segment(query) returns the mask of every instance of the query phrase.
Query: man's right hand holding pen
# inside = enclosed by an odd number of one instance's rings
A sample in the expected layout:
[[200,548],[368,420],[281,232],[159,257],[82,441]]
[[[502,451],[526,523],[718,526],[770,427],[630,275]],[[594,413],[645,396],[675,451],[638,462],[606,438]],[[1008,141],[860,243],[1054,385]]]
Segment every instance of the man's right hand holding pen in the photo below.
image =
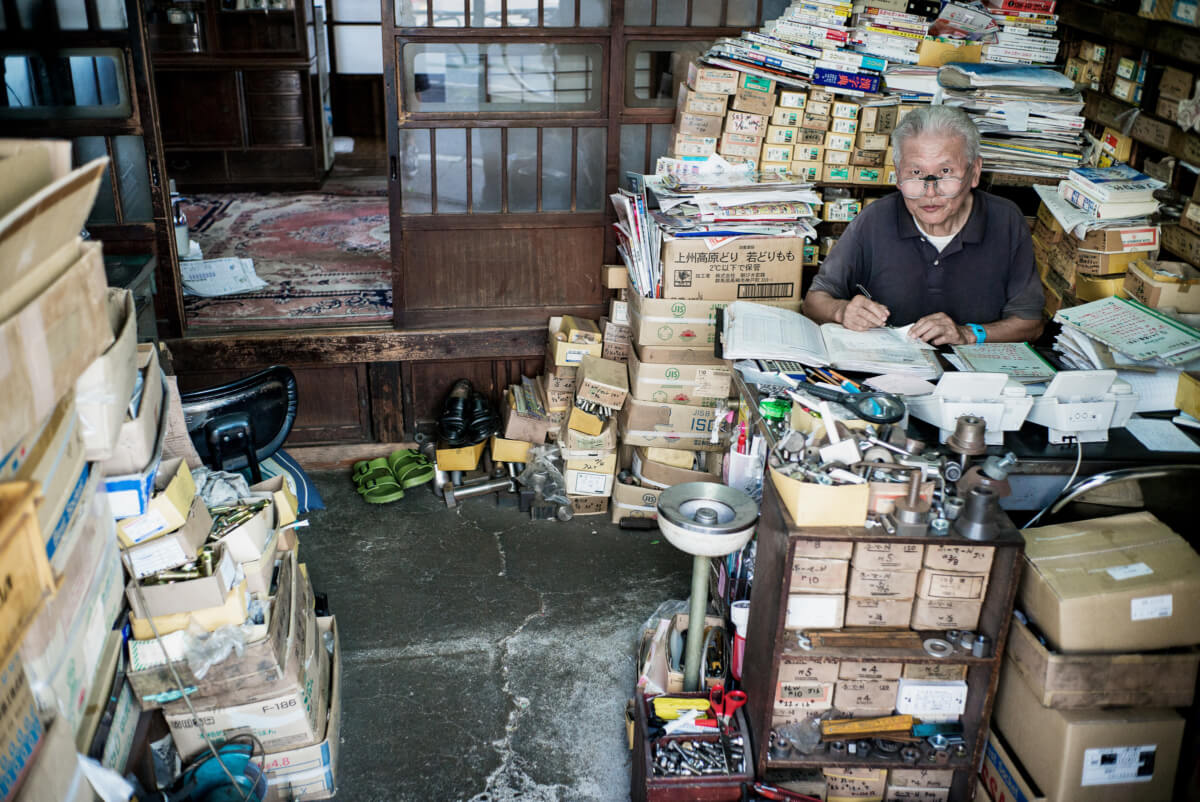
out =
[[887,320],[890,315],[890,310],[885,306],[872,300],[869,292],[860,283],[857,287],[861,294],[853,296],[849,301],[844,303],[839,310],[837,322],[853,331],[864,331],[886,325]]

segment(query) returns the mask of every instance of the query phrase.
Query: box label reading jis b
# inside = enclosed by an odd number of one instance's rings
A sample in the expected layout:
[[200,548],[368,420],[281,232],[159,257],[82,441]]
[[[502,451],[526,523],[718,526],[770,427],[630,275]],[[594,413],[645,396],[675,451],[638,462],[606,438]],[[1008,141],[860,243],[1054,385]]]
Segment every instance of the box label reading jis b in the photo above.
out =
[[740,237],[731,241],[696,239],[676,239],[664,243],[662,259],[664,266],[664,298],[687,300],[726,301],[747,300],[798,301],[802,267],[804,241],[800,238],[771,238],[749,239]]

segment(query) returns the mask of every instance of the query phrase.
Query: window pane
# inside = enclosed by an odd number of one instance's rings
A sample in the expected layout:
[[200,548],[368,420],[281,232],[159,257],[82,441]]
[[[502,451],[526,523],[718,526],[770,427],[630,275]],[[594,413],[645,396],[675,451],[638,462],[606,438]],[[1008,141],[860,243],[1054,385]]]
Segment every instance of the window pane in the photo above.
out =
[[465,5],[464,0],[432,0],[433,14],[433,26],[438,27],[465,27]]
[[507,134],[508,212],[518,212],[537,211],[537,129],[527,128],[510,128]]
[[572,133],[570,128],[544,128],[542,132],[542,209],[549,211],[570,210],[571,199]]
[[[112,171],[111,164],[104,171],[93,207],[86,224],[112,224],[117,222],[111,182]],[[74,163],[81,165],[99,157],[108,155],[104,137],[90,136],[76,138],[73,145]]]
[[727,16],[727,26],[750,26],[755,24],[755,17],[757,9],[757,0],[727,0],[728,5]]
[[600,109],[602,82],[602,50],[600,45],[566,44],[444,43],[410,44],[403,47],[405,80],[404,99],[407,110],[427,112],[522,112],[593,110]]
[[[674,105],[677,85],[686,80],[687,64],[705,52],[711,43],[706,41],[663,42],[657,41],[635,40],[628,43],[626,53],[626,80],[625,99],[626,105],[638,107],[669,107]],[[678,70],[680,75],[673,74],[672,69]]]
[[430,150],[430,131],[426,129],[403,129],[399,132],[400,138],[400,168],[402,203],[403,212],[407,214],[426,214],[432,212],[432,184]]
[[659,26],[666,26],[677,27],[686,25],[686,0],[657,0],[657,18],[655,24]]
[[382,73],[382,41],[381,26],[336,25],[332,27],[335,48],[335,72],[342,74],[367,74],[378,75]]
[[96,0],[99,23],[102,29],[111,30],[122,30],[128,27],[124,4],[121,0]]
[[495,129],[476,128],[471,130],[472,144],[472,209],[473,213],[496,212],[501,211],[503,153],[501,143],[501,130]]
[[118,182],[124,222],[147,222],[153,220],[153,209],[151,200],[150,185],[143,139],[139,136],[116,136],[113,140]]
[[627,0],[625,7],[625,22],[626,26],[647,26],[651,24],[651,0]]
[[584,27],[607,27],[610,20],[610,9],[609,0],[581,0],[579,26]]
[[647,172],[653,174],[658,158],[665,156],[670,147],[671,141],[671,126],[664,124],[651,125],[650,156]]
[[394,11],[397,27],[427,27],[428,17],[429,0],[395,0]]
[[632,172],[645,175],[646,171],[645,159],[646,131],[647,126],[640,124],[634,125],[622,125],[620,134],[619,177],[620,187],[631,188],[625,174]]
[[84,3],[70,0],[56,0],[55,4],[60,27],[64,30],[88,30],[86,10]]
[[693,0],[691,27],[719,26],[721,22],[721,14],[722,0]]
[[131,112],[131,104],[125,78],[123,55],[118,51],[106,49],[72,49],[72,55],[9,55],[2,58],[8,103],[0,108],[0,117],[29,119],[100,118],[114,119],[127,117]]
[[330,0],[330,19],[334,21],[355,22],[381,22],[381,6],[377,0]]
[[436,193],[438,213],[462,213],[466,211],[467,204],[466,181],[466,129],[436,129],[436,146],[437,182]]
[[604,206],[605,169],[606,165],[606,130],[602,128],[579,128],[576,152],[576,209],[580,211],[602,211]]
[[507,7],[506,26],[511,27],[534,27],[538,25],[538,0],[508,0]]
[[543,0],[543,18],[545,27],[572,27],[576,26],[575,13],[575,0]]

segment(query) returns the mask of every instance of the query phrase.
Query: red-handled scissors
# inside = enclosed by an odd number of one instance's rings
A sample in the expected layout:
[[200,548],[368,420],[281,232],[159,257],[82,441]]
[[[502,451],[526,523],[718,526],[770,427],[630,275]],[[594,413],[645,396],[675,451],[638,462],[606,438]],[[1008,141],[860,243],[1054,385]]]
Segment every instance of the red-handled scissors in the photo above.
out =
[[722,684],[717,684],[710,689],[709,700],[715,715],[720,722],[723,730],[727,730],[733,714],[747,702],[747,696],[743,691],[735,690],[727,692]]

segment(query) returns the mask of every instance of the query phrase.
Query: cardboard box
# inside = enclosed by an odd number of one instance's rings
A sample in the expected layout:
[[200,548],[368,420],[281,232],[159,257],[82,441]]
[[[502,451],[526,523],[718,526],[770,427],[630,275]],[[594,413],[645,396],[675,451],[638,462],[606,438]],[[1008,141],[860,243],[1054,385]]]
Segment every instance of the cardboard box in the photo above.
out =
[[1018,759],[1049,799],[1070,799],[1079,802],[1142,802],[1153,799],[1171,799],[1185,721],[1172,709],[1057,710],[1042,707],[1017,672],[1007,666],[1001,672],[993,722],[1006,736]]
[[1192,96],[1195,77],[1189,72],[1167,65],[1164,69],[1158,85],[1159,95],[1181,100],[1186,100]]
[[1143,88],[1142,84],[1120,77],[1114,78],[1111,90],[1111,94],[1118,99],[1130,104],[1137,105],[1141,103]]
[[701,406],[716,406],[729,398],[732,384],[732,375],[728,366],[684,364],[642,363],[635,354],[631,354],[628,364],[630,390],[635,398],[659,402]]
[[528,451],[531,444],[523,441],[510,440],[495,436],[491,437],[491,454],[493,461],[504,462],[525,463],[528,458]]
[[857,166],[852,168],[851,179],[854,184],[875,185],[881,186],[888,183],[886,179],[886,173],[882,168],[874,167]]
[[984,600],[989,577],[988,573],[970,573],[926,568],[921,570],[918,582],[917,595],[925,599]]
[[831,709],[835,686],[835,682],[819,682],[808,680],[801,680],[793,682],[780,682],[777,687],[776,697],[774,701],[772,722],[775,727],[785,723],[801,721],[812,715]]
[[925,549],[922,565],[928,568],[940,570],[986,573],[990,570],[994,557],[995,547],[987,546],[974,546],[931,544]]
[[921,567],[925,549],[923,545],[894,540],[879,542],[859,542],[854,544],[853,564],[856,568],[866,571],[880,571],[891,570],[916,571]]
[[848,598],[846,602],[845,627],[908,627],[911,618],[913,605],[913,599]]
[[925,38],[919,43],[917,51],[919,66],[939,67],[947,63],[955,62],[964,63],[978,63],[982,56],[982,44],[962,44],[964,40],[934,39]]
[[435,453],[435,463],[440,470],[447,471],[452,471],[456,470],[467,471],[475,470],[487,444],[486,440],[473,445],[458,447],[449,447],[444,444],[440,444]]
[[[165,419],[163,402],[165,392],[162,373],[158,360],[157,352],[153,344],[144,344],[137,347],[136,357],[137,371],[143,375],[143,393],[136,417],[123,422],[111,457],[104,461],[101,469],[104,475],[112,477],[133,474],[144,471],[153,460]],[[123,510],[114,503],[114,513],[121,517],[132,513],[123,514]]]
[[793,158],[793,145],[764,144],[762,148],[761,158],[764,163],[771,162],[791,162]]
[[712,443],[711,432],[715,421],[712,408],[650,402],[630,398],[621,411],[618,420],[618,432],[623,444],[634,446],[646,446],[711,451],[723,451],[724,447],[720,440]]
[[848,541],[817,539],[799,538],[794,540],[793,555],[797,557],[809,557],[847,560],[851,560],[853,543]]
[[132,293],[127,290],[109,287],[106,301],[110,326],[114,339],[112,345],[91,364],[76,381],[75,394],[87,459],[91,461],[103,461],[111,456],[134,389],[137,369],[135,358],[137,342],[136,331],[137,324]]
[[615,479],[616,457],[615,451],[587,457],[580,457],[566,460],[564,474],[568,494],[574,496],[610,496]]
[[963,664],[939,663],[908,663],[903,666],[902,677],[906,679],[945,681],[965,681],[967,677],[967,666]]
[[234,588],[238,565],[228,550],[222,550],[211,576],[159,585],[142,584],[139,594],[135,588],[136,580],[131,580],[126,589],[126,594],[133,616],[140,618],[155,618],[223,605]]
[[852,158],[852,152],[848,151],[830,150],[826,150],[824,154],[824,162],[825,166],[849,166]]
[[602,515],[608,513],[609,501],[609,496],[587,495],[567,495],[571,503],[572,512],[576,516]]
[[982,601],[946,599],[927,599],[918,597],[913,603],[910,627],[915,630],[945,630],[950,629],[973,630],[977,627],[982,607]]
[[773,126],[790,127],[800,127],[804,119],[804,112],[803,108],[793,108],[777,106],[771,114],[769,124]]
[[858,120],[861,108],[858,103],[851,101],[834,99],[831,104],[831,113],[833,117],[854,120]]
[[796,176],[799,181],[814,183],[821,179],[823,167],[823,162],[819,161],[793,161],[790,165],[789,171]]
[[54,721],[47,726],[36,755],[12,802],[93,802],[100,799],[94,791],[81,763],[67,721]]
[[1183,100],[1160,96],[1157,101],[1155,109],[1155,114],[1164,119],[1173,122],[1177,122],[1181,103],[1186,102]]
[[578,374],[575,391],[576,399],[590,401],[608,409],[616,410],[621,407],[629,392],[629,386],[626,366],[622,363],[590,356],[583,356]]
[[654,488],[623,484],[619,482],[614,484],[611,499],[612,522],[618,523],[625,518],[657,518],[657,502],[662,490]]
[[854,660],[842,660],[838,669],[838,679],[849,680],[899,680],[903,665],[902,663]]
[[4,756],[0,762],[0,798],[9,798],[31,767],[36,749],[45,736],[28,680],[20,659],[13,654],[0,671],[0,696],[8,702],[0,710],[0,755]]
[[[714,452],[702,452],[708,455],[707,464],[709,470],[694,470],[689,462],[689,467],[679,467],[649,458],[648,451],[669,452],[673,449],[648,449],[644,447],[636,447],[633,454],[631,469],[633,474],[641,483],[643,488],[652,488],[658,490],[664,490],[677,484],[693,482],[705,482],[722,483],[722,461],[720,455]],[[694,457],[696,452],[679,450],[674,452]]]
[[809,129],[801,127],[798,131],[798,144],[803,145],[815,145],[823,147],[825,131]]
[[1147,511],[1024,530],[1026,567],[1020,586],[1020,606],[1045,634],[1050,642],[1062,651],[1139,651],[1200,643],[1200,558],[1185,541]]
[[683,112],[676,115],[675,125],[673,129],[677,135],[685,135],[708,138],[719,138],[722,132],[723,117],[697,114],[688,112]]
[[1014,617],[1006,654],[1043,706],[1059,709],[1090,708],[1109,706],[1168,707],[1187,707],[1192,703],[1200,657],[1196,650],[1139,654],[1060,654],[1052,651],[1038,641],[1029,629]]
[[[60,282],[67,271],[90,251],[99,252],[100,244],[80,240],[79,233],[91,211],[101,178],[108,166],[108,158],[100,157],[42,186],[29,196],[18,200],[8,186],[3,191],[3,207],[12,209],[0,218],[0,283],[6,289],[0,299],[0,320],[7,320],[45,292],[47,288]],[[35,177],[30,171],[16,182],[28,187],[46,177],[45,171]],[[103,318],[104,289],[90,301],[100,305]],[[92,356],[98,356],[111,341],[103,342]],[[99,338],[105,323],[91,328]],[[74,371],[66,385],[72,384],[82,370]],[[0,450],[4,450],[5,441],[0,439]],[[53,405],[56,398],[46,400]],[[93,318],[82,322],[93,323]],[[9,158],[25,158],[15,155]]]
[[569,429],[593,436],[600,436],[609,419],[600,417],[591,413],[587,412],[576,406],[572,406],[565,423]]
[[989,731],[989,737],[985,748],[984,763],[981,772],[981,781],[985,788],[991,802],[1048,802],[1047,798],[1039,790],[1002,738],[993,726]]
[[915,593],[918,575],[917,571],[881,570],[864,571],[856,567],[851,570],[848,595],[855,598],[912,599]]
[[[844,165],[840,165],[832,164],[827,161],[822,170],[822,183],[850,183],[852,179],[852,169],[848,164]],[[827,209],[831,205],[827,203],[826,205]],[[824,218],[829,221],[829,217]],[[827,210],[826,214],[830,214]]]
[[813,131],[822,132],[822,136],[830,127],[831,119],[828,115],[820,113],[813,109],[806,109],[801,116],[799,125],[801,129]]
[[858,125],[857,120],[853,120],[835,117],[830,120],[829,131],[836,133],[848,135],[856,135],[858,131]]
[[60,400],[73,389],[77,379],[95,359],[106,351],[113,340],[106,307],[106,281],[99,243],[88,242],[80,247],[80,257],[55,279],[41,287],[24,306],[19,307],[6,319],[0,316],[0,362],[8,365],[8,371],[0,389],[0,454],[6,454],[30,431],[49,415]]
[[327,632],[333,632],[334,653],[331,662],[329,699],[324,738],[315,744],[267,754],[262,765],[269,786],[269,800],[284,799],[294,801],[328,799],[336,794],[338,757],[340,749],[342,668],[339,637],[334,617],[317,619],[317,627],[322,636]]
[[701,92],[689,90],[685,84],[681,83],[678,88],[676,107],[679,113],[685,113],[723,117],[727,110],[729,95],[722,93]]
[[775,105],[776,81],[746,73],[740,73],[738,77],[737,89],[731,100],[731,108],[738,111],[762,115],[770,115]]
[[[918,788],[899,786],[889,783],[886,789],[886,800],[898,802],[947,802],[950,798],[950,786],[935,788]],[[985,802],[983,797],[977,795],[976,799]]]
[[823,771],[826,783],[826,800],[865,800],[874,799],[881,800],[885,789],[887,774],[887,769],[859,768],[835,768],[825,767]]
[[71,141],[5,138],[0,141],[0,217],[5,216],[51,183],[71,173],[72,152]]
[[0,600],[0,655],[7,656],[20,641],[27,627],[41,607],[44,599],[54,594],[57,586],[42,539],[35,511],[40,498],[37,485],[27,481],[0,482],[0,586],[6,589]]
[[856,148],[850,155],[850,164],[853,166],[859,166],[881,168],[885,167],[886,150],[868,150],[860,148]]
[[[675,134],[672,145],[667,155],[677,158],[703,158],[716,153],[718,142],[716,137],[699,136],[687,134]],[[623,265],[620,270],[625,270]]]
[[1086,61],[1097,62],[1103,62],[1107,55],[1107,46],[1088,41],[1084,41],[1079,44],[1078,57]]
[[738,78],[740,73],[736,71],[698,65],[693,62],[688,64],[687,84],[691,89],[701,92],[713,92],[731,95],[737,91]]
[[703,241],[692,238],[668,238],[662,246],[663,280],[664,299],[722,301],[747,300],[799,301],[803,238],[739,237],[715,249],[710,249]]
[[839,671],[841,662],[838,658],[822,657],[801,657],[785,654],[781,654],[779,658],[778,682],[800,682],[805,681],[835,683],[839,678]]
[[772,469],[769,474],[780,499],[796,524],[800,526],[852,526],[861,527],[866,519],[870,492],[867,484],[834,486],[803,482],[787,477]]
[[1180,375],[1176,393],[1175,404],[1182,411],[1194,417],[1200,417],[1200,372],[1192,371],[1183,371]]
[[832,559],[797,557],[792,560],[790,593],[808,592],[827,593],[846,591],[849,566],[848,561]]
[[568,453],[572,450],[579,450],[592,452],[614,450],[617,446],[617,426],[614,418],[610,418],[598,434],[593,435],[570,428],[568,419],[561,422],[558,437],[558,442],[564,453]]
[[174,459],[161,464],[155,479],[155,492],[145,513],[141,515],[122,519],[117,525],[118,538],[125,547],[131,547],[177,530],[186,522],[196,494],[196,488],[190,469],[182,459]]
[[754,159],[759,157],[762,147],[763,137],[756,135],[727,132],[722,135],[718,145],[718,152],[724,156],[737,156]]
[[826,151],[832,150],[849,152],[854,150],[855,144],[855,136],[852,134],[841,133],[830,131],[825,135],[824,144]]
[[557,332],[565,337],[566,342],[572,344],[598,344],[602,342],[602,335],[600,329],[595,321],[580,318],[570,315],[563,315],[560,320]]
[[841,594],[796,593],[788,595],[787,610],[785,621],[785,629],[793,630],[814,629],[840,629],[844,624],[846,597]]
[[1178,129],[1173,124],[1153,118],[1147,115],[1139,115],[1134,122],[1130,133],[1133,139],[1143,142],[1160,150],[1166,150],[1170,148],[1173,132]]
[[627,322],[619,324],[602,317],[600,321],[601,329],[604,335],[601,358],[625,364],[632,349],[632,331],[628,324],[628,307],[627,302],[612,301],[614,309],[620,304],[620,312]]
[[782,144],[793,145],[797,142],[798,130],[796,126],[781,126],[769,125],[764,140],[764,144]]
[[765,135],[769,117],[763,114],[734,111],[730,111],[725,118],[725,124],[724,131],[732,133],[756,135],[761,137]]
[[201,497],[197,495],[192,499],[189,510],[181,527],[171,532],[155,536],[127,548],[126,553],[131,569],[137,578],[142,578],[163,570],[171,569],[195,560],[199,549],[205,541],[212,528],[212,520]]
[[895,708],[899,686],[899,680],[869,679],[844,679],[837,682],[834,698],[834,705],[838,710],[854,716],[873,715],[889,715]]
[[831,117],[832,107],[832,101],[824,100],[816,100],[810,99],[804,110],[809,114],[816,116],[827,118]]
[[1132,263],[1123,279],[1123,290],[1129,296],[1155,309],[1172,308],[1182,313],[1200,313],[1200,270],[1187,263],[1138,260]]
[[899,682],[895,711],[899,714],[912,715],[925,721],[944,721],[957,719],[965,711],[968,692],[967,682],[960,681],[917,680],[902,678]]
[[792,109],[803,109],[806,104],[808,96],[805,92],[788,89],[784,89],[779,92],[776,106]]

